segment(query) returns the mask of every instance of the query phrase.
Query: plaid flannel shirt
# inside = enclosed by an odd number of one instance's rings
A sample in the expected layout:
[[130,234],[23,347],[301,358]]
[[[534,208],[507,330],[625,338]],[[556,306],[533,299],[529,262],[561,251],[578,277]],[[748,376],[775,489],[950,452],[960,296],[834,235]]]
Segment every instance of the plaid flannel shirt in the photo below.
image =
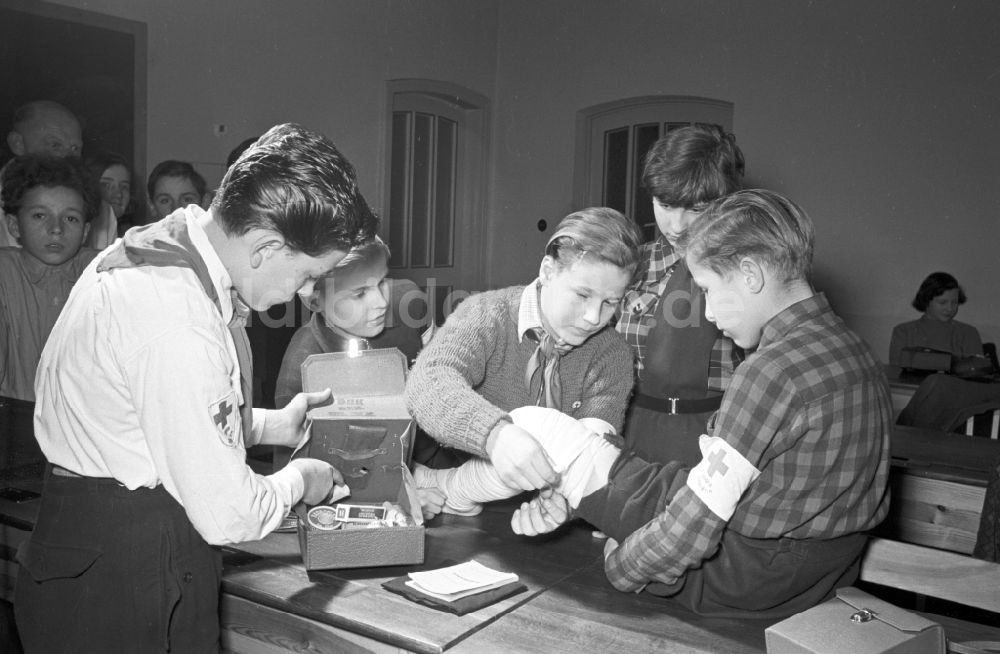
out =
[[712,435],[723,438],[762,473],[745,491],[728,524],[716,515],[685,485],[675,496],[665,511],[628,537],[605,559],[606,574],[613,585],[621,590],[639,590],[652,580],[671,584],[714,552],[726,528],[751,538],[831,538],[872,528],[884,518],[888,509],[889,448],[893,417],[887,378],[869,347],[836,316],[821,293],[785,309],[765,325],[758,350],[737,370],[713,425]]
[[[661,233],[656,240],[643,244],[640,257],[640,269],[646,271],[645,277],[626,293],[619,308],[616,329],[633,348],[635,355],[635,368],[637,376],[641,378],[645,359],[646,341],[655,324],[659,304],[671,276],[682,259]],[[722,392],[727,388],[736,367],[746,358],[744,352],[727,337],[720,335],[713,347],[709,363],[708,390]]]

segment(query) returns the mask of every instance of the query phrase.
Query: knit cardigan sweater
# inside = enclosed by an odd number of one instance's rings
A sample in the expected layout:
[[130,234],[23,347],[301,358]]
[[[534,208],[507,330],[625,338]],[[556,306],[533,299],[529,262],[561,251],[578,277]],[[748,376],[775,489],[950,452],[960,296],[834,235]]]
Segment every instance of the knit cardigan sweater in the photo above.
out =
[[[485,457],[486,439],[500,421],[510,421],[508,412],[518,407],[533,404],[525,380],[525,370],[538,343],[518,336],[518,315],[523,285],[472,295],[461,303],[418,357],[406,384],[407,405],[420,427],[441,443]],[[562,411],[576,418],[595,417],[604,420],[620,431],[633,383],[633,356],[631,348],[614,329],[606,328],[563,355],[560,365]]]

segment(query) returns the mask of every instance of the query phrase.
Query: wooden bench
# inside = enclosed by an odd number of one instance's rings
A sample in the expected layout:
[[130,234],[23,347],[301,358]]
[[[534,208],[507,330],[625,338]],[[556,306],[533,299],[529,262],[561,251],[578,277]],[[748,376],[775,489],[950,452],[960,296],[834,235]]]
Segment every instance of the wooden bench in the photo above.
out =
[[987,612],[984,620],[970,621],[947,616],[926,614],[928,617],[944,625],[951,641],[1000,641],[1000,564],[956,553],[884,538],[872,537],[862,561],[860,580],[868,583],[935,598]]

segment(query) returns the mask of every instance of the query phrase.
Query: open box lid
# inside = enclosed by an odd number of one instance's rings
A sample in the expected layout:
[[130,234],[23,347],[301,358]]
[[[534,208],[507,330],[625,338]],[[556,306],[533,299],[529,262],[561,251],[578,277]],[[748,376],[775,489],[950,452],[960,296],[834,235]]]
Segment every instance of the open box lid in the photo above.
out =
[[351,490],[350,501],[378,502],[385,501],[402,501],[405,495],[404,478],[409,474],[406,466],[413,443],[412,420],[405,406],[404,393],[407,359],[396,347],[362,351],[353,355],[343,352],[310,355],[301,366],[303,390],[310,392],[331,388],[334,396],[332,403],[310,409],[308,416],[312,420],[310,440],[298,455],[326,460],[340,471]]
[[321,391],[327,388],[332,388],[333,402],[312,408],[308,414],[314,419],[352,417],[408,418],[404,396],[407,361],[405,355],[396,348],[362,350],[358,353],[338,352],[309,355],[301,366],[303,390],[307,392]]

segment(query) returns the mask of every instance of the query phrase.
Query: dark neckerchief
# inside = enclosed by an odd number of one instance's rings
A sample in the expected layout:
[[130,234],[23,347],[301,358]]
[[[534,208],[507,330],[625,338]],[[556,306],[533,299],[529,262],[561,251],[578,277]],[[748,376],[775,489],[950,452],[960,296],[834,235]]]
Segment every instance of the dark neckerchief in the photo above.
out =
[[[185,212],[176,212],[162,220],[146,226],[129,230],[120,242],[104,256],[97,268],[98,272],[143,266],[187,268],[193,271],[201,283],[205,293],[224,317],[220,300],[206,263],[195,247],[189,235]],[[240,409],[244,433],[249,434],[252,424],[252,358],[248,339],[244,325],[250,309],[234,293],[232,298],[234,313],[229,325],[237,354],[241,378],[241,386],[244,402]]]

